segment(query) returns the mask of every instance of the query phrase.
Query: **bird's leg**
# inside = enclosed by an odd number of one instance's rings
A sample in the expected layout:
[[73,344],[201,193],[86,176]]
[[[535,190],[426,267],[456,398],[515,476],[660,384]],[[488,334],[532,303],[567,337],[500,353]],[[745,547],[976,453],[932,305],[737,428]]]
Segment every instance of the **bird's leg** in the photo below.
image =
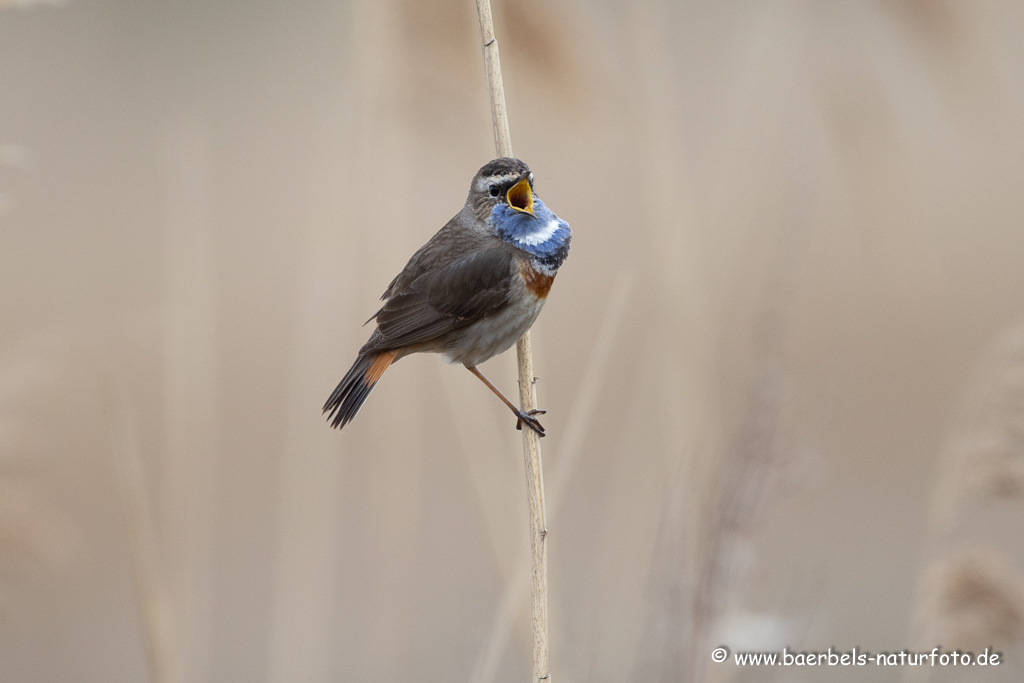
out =
[[545,414],[545,410],[532,410],[527,413],[518,408],[505,397],[475,366],[466,365],[465,367],[478,378],[496,395],[500,398],[503,402],[517,417],[517,429],[522,429],[522,424],[525,423],[541,437],[545,436],[544,428],[534,416]]

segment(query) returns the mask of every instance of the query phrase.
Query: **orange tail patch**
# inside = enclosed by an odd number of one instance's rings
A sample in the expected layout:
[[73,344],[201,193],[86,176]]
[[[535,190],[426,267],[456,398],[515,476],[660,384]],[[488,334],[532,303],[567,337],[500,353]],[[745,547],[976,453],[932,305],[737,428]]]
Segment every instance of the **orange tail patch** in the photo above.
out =
[[370,366],[365,372],[363,378],[365,384],[372,386],[377,382],[385,371],[395,359],[396,355],[395,351],[386,351],[376,356]]

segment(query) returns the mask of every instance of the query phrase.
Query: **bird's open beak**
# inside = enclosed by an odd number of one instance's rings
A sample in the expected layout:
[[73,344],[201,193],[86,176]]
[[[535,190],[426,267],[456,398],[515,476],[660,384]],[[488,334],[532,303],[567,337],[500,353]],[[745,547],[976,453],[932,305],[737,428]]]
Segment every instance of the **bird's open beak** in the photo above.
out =
[[527,174],[508,190],[506,197],[509,206],[516,210],[530,215],[536,217],[533,208],[532,190],[529,181],[529,174]]

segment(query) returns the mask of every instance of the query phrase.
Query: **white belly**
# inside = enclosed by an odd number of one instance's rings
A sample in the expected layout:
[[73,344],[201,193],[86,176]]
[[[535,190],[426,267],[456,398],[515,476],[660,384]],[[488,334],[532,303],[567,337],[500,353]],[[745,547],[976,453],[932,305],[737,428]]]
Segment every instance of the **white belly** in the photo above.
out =
[[468,366],[475,366],[508,349],[533,325],[547,298],[539,298],[530,294],[520,298],[496,315],[481,320],[451,335],[446,341],[441,351],[451,363],[458,362]]

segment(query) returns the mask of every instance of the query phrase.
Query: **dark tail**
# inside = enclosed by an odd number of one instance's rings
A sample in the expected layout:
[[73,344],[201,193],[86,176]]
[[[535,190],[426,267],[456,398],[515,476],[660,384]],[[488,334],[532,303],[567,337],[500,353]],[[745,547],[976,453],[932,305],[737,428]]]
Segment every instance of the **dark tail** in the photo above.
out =
[[371,391],[384,372],[395,359],[396,354],[393,350],[374,354],[360,355],[324,405],[323,412],[328,414],[328,420],[334,428],[342,428],[354,418]]

